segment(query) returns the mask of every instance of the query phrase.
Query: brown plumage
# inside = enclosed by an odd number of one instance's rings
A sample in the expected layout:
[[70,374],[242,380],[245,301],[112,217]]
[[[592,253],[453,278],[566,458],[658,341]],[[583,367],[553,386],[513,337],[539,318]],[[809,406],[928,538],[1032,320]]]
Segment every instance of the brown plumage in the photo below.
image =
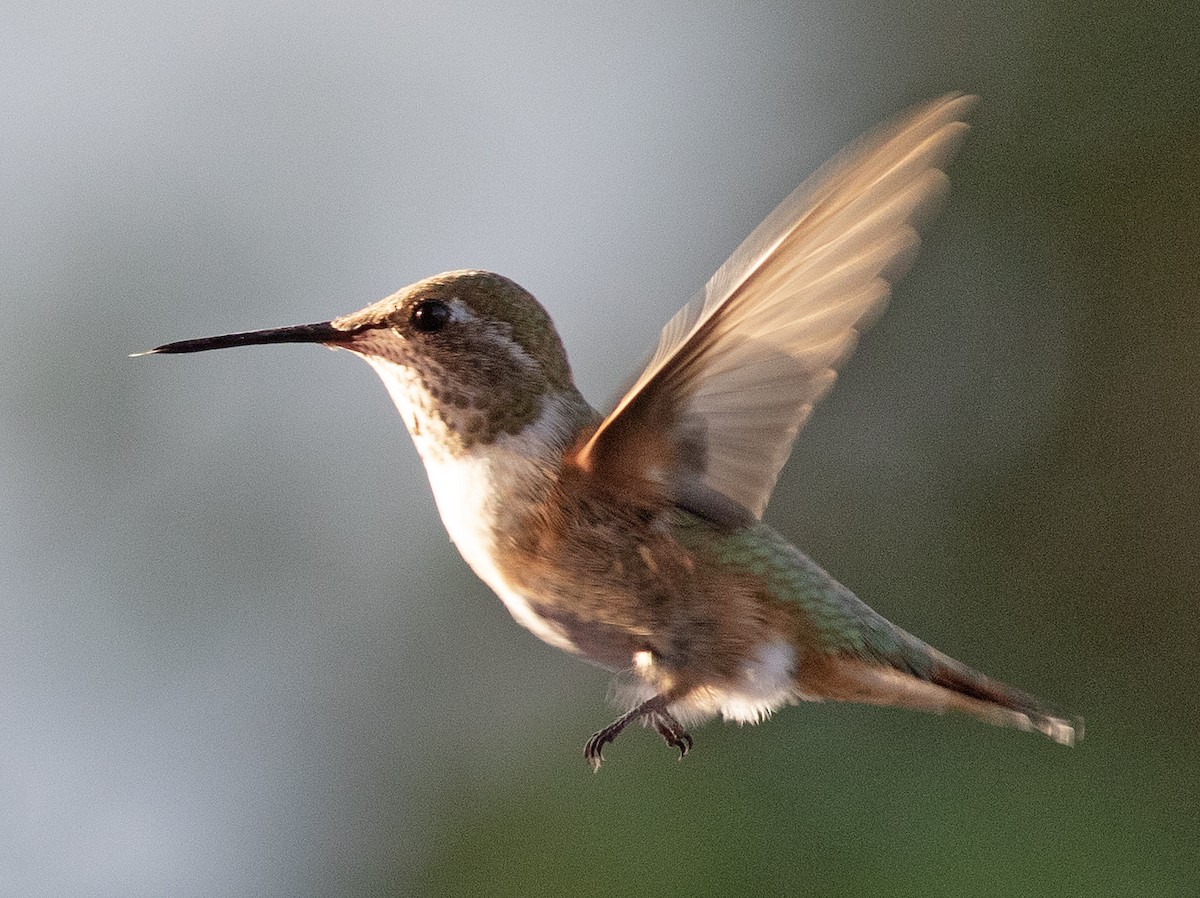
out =
[[986,721],[1038,731],[1071,745],[1083,728],[1026,694],[970,669],[888,622],[760,519],[798,430],[917,251],[917,224],[947,191],[944,166],[963,139],[972,98],[952,95],[924,105],[841,153],[785,200],[720,268],[703,291],[667,324],[650,364],[606,417],[592,409],[574,387],[564,349],[544,308],[516,283],[486,271],[451,272],[418,282],[358,312],[325,323],[170,344],[157,352],[183,352],[273,342],[319,342],[359,354],[378,371],[401,414],[425,463],[443,521],[467,563],[497,592],[516,620],[549,643],[621,673],[631,711],[589,739],[584,754],[598,768],[604,747],[635,720],[650,724],[683,755],[693,744],[683,725],[715,716],[754,723],[786,704],[823,699],[967,713]]

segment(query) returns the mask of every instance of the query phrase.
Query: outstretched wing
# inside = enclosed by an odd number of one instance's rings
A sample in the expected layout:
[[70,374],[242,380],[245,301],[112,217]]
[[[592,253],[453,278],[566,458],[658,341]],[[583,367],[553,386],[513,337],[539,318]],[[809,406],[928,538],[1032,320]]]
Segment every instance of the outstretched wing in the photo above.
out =
[[786,198],[725,262],[700,293],[671,319],[647,368],[574,457],[579,467],[614,481],[633,479],[658,485],[677,502],[702,508],[719,493],[760,518],[797,433],[817,400],[829,389],[861,330],[884,305],[892,283],[908,269],[920,241],[914,226],[949,189],[942,169],[960,146],[968,127],[962,120],[976,98],[953,94],[923,105],[842,151]]

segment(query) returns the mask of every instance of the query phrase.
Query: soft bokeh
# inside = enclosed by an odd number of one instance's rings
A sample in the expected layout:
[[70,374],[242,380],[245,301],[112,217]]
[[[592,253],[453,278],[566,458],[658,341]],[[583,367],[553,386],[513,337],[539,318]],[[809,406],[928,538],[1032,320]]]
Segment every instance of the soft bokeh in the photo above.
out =
[[[1200,113],[1200,15],[1189,4],[849,3],[351,4],[128,3],[15,3],[0,26],[0,341],[0,894],[13,896],[714,895],[1184,896],[1196,888],[1200,858],[1197,701],[1200,465]],[[435,271],[478,265],[510,274],[541,298],[557,319],[585,394],[605,404],[653,345],[660,326],[779,199],[848,139],[915,102],[956,88],[982,94],[971,139],[951,172],[955,190],[915,269],[803,434],[767,517],[885,614],[953,654],[1088,717],[1089,738],[1076,750],[965,720],[844,706],[790,708],[761,728],[707,725],[682,765],[650,732],[628,732],[598,777],[581,760],[582,740],[611,717],[604,674],[541,644],[518,628],[447,543],[416,455],[374,374],[354,358],[309,347],[268,347],[183,358],[125,358],[160,341],[331,318]]]

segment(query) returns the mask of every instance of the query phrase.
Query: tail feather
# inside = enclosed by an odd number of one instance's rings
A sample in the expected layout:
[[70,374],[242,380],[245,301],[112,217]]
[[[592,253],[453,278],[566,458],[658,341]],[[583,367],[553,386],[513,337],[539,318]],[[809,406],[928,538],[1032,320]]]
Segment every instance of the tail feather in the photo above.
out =
[[934,666],[928,679],[931,684],[953,692],[972,705],[965,710],[982,719],[1013,726],[1023,730],[1040,732],[1059,744],[1072,746],[1083,738],[1084,727],[1082,718],[1062,714],[1047,707],[1038,699],[1032,695],[979,672],[933,649]]
[[831,676],[827,671],[822,688],[817,691],[822,698],[880,705],[891,705],[939,713],[954,711],[965,713],[989,723],[1042,734],[1062,745],[1072,746],[1084,737],[1083,719],[1054,712],[1033,696],[974,670],[921,643],[925,656],[918,672],[908,665],[904,669],[850,656],[836,656]]

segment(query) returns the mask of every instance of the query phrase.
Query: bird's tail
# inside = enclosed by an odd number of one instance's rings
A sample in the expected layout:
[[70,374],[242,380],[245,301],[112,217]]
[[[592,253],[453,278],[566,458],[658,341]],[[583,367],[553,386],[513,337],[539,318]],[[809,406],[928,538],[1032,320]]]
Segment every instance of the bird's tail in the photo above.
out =
[[904,633],[907,644],[902,658],[888,659],[889,663],[841,655],[833,662],[834,674],[826,679],[821,697],[872,704],[893,705],[934,712],[959,711],[992,724],[1039,732],[1063,745],[1072,746],[1084,736],[1083,719],[1053,711],[1032,695],[979,672]]
[[931,650],[933,666],[927,682],[954,693],[964,703],[963,710],[988,722],[1016,727],[1028,731],[1036,731],[1063,745],[1072,746],[1083,738],[1084,726],[1082,718],[1063,714],[1050,709],[1032,695],[979,672],[936,650]]

